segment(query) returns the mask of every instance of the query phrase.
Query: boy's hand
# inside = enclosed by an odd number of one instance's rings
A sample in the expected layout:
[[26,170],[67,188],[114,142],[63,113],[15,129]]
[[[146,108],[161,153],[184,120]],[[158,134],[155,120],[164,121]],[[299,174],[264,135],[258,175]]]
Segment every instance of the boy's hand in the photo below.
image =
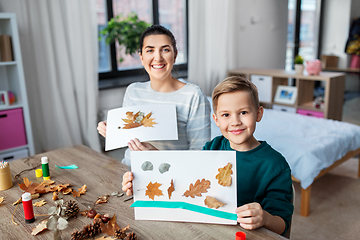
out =
[[132,151],[140,151],[155,150],[159,150],[151,144],[146,142],[140,142],[136,137],[134,140],[130,140],[128,144],[129,149]]
[[133,177],[134,179],[132,172],[126,172],[126,174],[125,172],[123,176],[122,189],[124,191],[126,191],[126,195],[129,196],[133,195],[133,190],[132,183]]
[[99,134],[106,138],[106,123],[108,122],[104,121],[102,121],[98,123],[98,125],[97,129]]
[[238,217],[237,220],[244,229],[248,229],[250,230],[258,228],[263,226],[265,221],[266,216],[265,211],[264,211],[259,203],[249,203],[251,204],[246,204],[237,208],[235,211],[236,212]]

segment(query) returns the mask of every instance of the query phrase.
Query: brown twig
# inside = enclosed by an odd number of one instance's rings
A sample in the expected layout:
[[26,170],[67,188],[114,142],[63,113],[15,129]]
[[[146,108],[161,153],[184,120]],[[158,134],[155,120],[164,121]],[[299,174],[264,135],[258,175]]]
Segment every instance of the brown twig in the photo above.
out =
[[17,174],[13,177],[15,179],[19,177],[20,177],[21,174],[27,171],[29,171],[37,168],[41,166],[41,164],[38,165],[32,168],[26,169]]

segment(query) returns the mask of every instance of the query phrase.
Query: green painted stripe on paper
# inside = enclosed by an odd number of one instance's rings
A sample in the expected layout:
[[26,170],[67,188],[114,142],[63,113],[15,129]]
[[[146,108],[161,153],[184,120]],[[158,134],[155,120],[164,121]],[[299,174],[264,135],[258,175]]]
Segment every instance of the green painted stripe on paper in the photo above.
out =
[[180,202],[154,201],[145,201],[139,200],[134,202],[131,206],[132,207],[147,207],[168,208],[177,208],[184,209],[204,214],[230,220],[237,220],[237,215],[234,213],[223,212],[223,211],[213,209],[196,205],[184,202]]

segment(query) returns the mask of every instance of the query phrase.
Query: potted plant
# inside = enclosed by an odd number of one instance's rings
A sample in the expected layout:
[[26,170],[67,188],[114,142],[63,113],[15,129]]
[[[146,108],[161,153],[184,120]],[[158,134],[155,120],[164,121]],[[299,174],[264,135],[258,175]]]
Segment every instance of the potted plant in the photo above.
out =
[[304,64],[304,59],[299,55],[297,55],[294,60],[295,71],[297,75],[298,74],[302,75],[303,73],[304,67],[303,62]]
[[[137,13],[130,13],[126,18],[121,14],[113,18],[109,21],[107,26],[100,32],[99,41],[104,37],[107,44],[111,44],[112,43],[117,42],[120,48],[125,47],[125,54],[134,54],[138,49],[139,45],[140,37],[142,33],[146,28],[150,26],[150,24],[145,22],[138,19]],[[125,59],[121,56],[119,56],[120,63]]]

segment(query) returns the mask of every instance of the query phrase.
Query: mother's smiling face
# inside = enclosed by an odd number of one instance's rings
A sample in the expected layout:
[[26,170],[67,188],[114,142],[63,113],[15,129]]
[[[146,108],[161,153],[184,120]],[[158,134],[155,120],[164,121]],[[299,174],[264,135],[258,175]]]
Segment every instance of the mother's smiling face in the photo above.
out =
[[176,59],[177,53],[174,49],[170,37],[164,34],[160,34],[158,35],[149,35],[144,38],[143,42],[143,46],[141,50],[140,56],[141,62],[145,69],[149,75],[151,80],[162,80],[171,77],[171,72]]

